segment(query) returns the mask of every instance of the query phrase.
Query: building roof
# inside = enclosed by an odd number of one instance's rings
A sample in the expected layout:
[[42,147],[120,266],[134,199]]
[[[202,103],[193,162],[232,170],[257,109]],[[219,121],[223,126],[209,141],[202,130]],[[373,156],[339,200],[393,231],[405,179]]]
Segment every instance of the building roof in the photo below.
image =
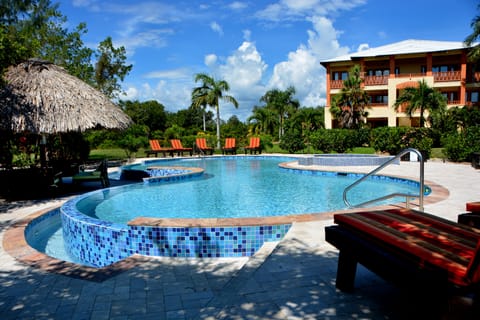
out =
[[419,40],[410,39],[378,47],[368,49],[322,61],[321,64],[329,63],[333,62],[350,61],[354,59],[369,57],[386,56],[392,55],[407,54],[422,53],[464,49],[465,47],[464,42],[441,41]]

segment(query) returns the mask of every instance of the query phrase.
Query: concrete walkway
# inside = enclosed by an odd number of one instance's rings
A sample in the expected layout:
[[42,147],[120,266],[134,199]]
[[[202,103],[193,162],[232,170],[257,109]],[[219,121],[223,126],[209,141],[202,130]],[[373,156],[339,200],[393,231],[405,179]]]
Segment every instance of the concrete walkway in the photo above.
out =
[[[422,303],[422,296],[397,289],[363,268],[359,268],[355,292],[349,295],[335,290],[335,280],[338,251],[324,241],[324,226],[332,224],[331,220],[295,223],[285,238],[279,243],[267,243],[254,257],[229,259],[200,259],[158,258],[146,259],[142,265],[101,282],[94,282],[50,273],[22,265],[0,248],[0,319],[431,319],[432,311]],[[480,171],[464,164],[451,164],[439,162],[426,162],[425,167],[425,179],[435,182],[447,188],[450,193],[448,198],[440,202],[426,206],[425,211],[454,220],[464,210],[466,201],[480,201]],[[15,221],[41,209],[64,202],[66,198],[53,201],[18,204],[0,214],[0,235],[2,239],[6,228]],[[443,319],[469,319],[468,299],[459,297],[451,302],[450,310],[443,315]],[[418,178],[418,163],[403,163],[398,166],[391,166],[381,173]],[[335,168],[339,170],[367,171],[372,168]]]

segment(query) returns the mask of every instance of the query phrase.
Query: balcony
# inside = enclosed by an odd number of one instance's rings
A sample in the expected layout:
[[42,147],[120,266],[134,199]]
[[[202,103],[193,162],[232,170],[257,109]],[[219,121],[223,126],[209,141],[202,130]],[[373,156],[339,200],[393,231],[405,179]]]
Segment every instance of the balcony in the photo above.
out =
[[389,76],[365,76],[364,78],[364,82],[365,86],[366,86],[387,85]]
[[367,105],[370,107],[388,107],[388,103],[386,102],[371,102]]
[[343,80],[331,80],[330,85],[331,85],[331,89],[339,89],[343,88]]
[[460,71],[449,71],[445,72],[433,72],[434,81],[437,82],[459,81],[461,80],[461,75]]

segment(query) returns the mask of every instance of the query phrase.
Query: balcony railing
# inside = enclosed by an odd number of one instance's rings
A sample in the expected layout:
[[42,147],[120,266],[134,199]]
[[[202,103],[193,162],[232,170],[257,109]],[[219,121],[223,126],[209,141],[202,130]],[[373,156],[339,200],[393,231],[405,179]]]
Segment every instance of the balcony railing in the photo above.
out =
[[365,86],[385,85],[387,85],[389,76],[365,76],[364,78],[364,82]]
[[445,72],[435,72],[433,73],[434,81],[437,82],[456,81],[460,81],[461,79],[461,75],[460,71],[449,71]]
[[386,102],[371,102],[370,104],[369,102],[369,107],[388,107],[388,103]]
[[343,80],[332,80],[330,83],[331,89],[339,89],[343,88]]

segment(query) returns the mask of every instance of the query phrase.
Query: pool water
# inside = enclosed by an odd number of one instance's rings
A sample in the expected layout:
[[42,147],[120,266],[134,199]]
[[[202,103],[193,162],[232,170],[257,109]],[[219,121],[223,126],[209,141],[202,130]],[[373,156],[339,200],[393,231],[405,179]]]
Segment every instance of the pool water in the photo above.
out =
[[[345,209],[342,197],[343,189],[362,175],[287,169],[279,167],[280,162],[294,161],[294,158],[280,157],[238,157],[232,157],[199,159],[151,161],[147,163],[133,166],[137,170],[144,170],[153,166],[171,166],[200,167],[206,172],[203,176],[172,182],[150,183],[139,183],[118,187],[99,190],[87,194],[72,202],[77,209],[95,219],[101,219],[96,227],[102,229],[112,222],[117,226],[128,234],[126,243],[133,243],[135,239],[131,239],[125,223],[138,217],[185,218],[233,218],[290,215],[306,213],[318,213]],[[59,259],[92,266],[103,266],[128,256],[136,250],[129,248],[121,249],[122,256],[112,258],[110,252],[117,249],[106,249],[103,245],[95,256],[105,256],[109,259],[89,261],[79,256],[75,257],[65,249],[64,239],[65,231],[62,232],[60,214],[52,214],[51,217],[33,225],[26,235],[28,243],[38,250]],[[361,188],[355,188],[349,196],[352,203],[362,202],[389,193],[397,192],[418,194],[418,183],[412,181],[388,177],[374,177],[362,183]],[[253,239],[252,245],[242,242],[238,245],[242,250],[248,246],[248,254],[253,254],[261,244],[256,237],[261,234],[261,228],[271,228],[268,226],[260,226],[260,232],[252,227],[233,227],[232,232],[239,232],[238,237],[246,235],[247,239]],[[70,241],[70,245],[85,243],[81,252],[91,253],[94,240],[80,240],[92,236],[96,239],[102,235],[93,230],[93,225],[89,225],[83,234],[79,234],[79,243]],[[165,230],[167,245],[180,246],[176,232],[184,232],[179,228]],[[211,232],[211,238],[229,231],[224,228],[198,228],[200,233]],[[155,248],[163,249],[163,240],[155,243]],[[213,252],[211,256],[222,256],[222,252]],[[213,248],[221,247],[225,244],[218,242]],[[231,250],[231,244],[225,245],[225,251]],[[102,234],[108,242],[111,235]],[[200,256],[197,252],[186,256]],[[79,231],[75,228],[69,233]],[[190,228],[188,232],[197,232]],[[119,234],[123,231],[112,231]],[[140,246],[145,247],[142,241]]]
[[[282,158],[268,157],[264,158],[246,157],[242,159],[203,159],[151,162],[146,165],[139,165],[132,167],[138,170],[157,165],[200,167],[206,171],[203,177],[172,183],[147,184],[139,183],[127,186],[96,192],[78,202],[77,207],[81,212],[101,220],[124,224],[137,217],[186,218],[237,218],[288,215],[332,211],[346,209],[342,198],[343,190],[357,179],[359,175],[340,175],[329,173],[305,174],[296,174],[291,171],[282,169],[277,165],[281,162],[294,160],[290,158]],[[418,194],[418,186],[403,182],[397,179],[385,179],[381,181],[375,180],[368,180],[349,194],[352,203],[358,203],[390,193],[399,192]]]

